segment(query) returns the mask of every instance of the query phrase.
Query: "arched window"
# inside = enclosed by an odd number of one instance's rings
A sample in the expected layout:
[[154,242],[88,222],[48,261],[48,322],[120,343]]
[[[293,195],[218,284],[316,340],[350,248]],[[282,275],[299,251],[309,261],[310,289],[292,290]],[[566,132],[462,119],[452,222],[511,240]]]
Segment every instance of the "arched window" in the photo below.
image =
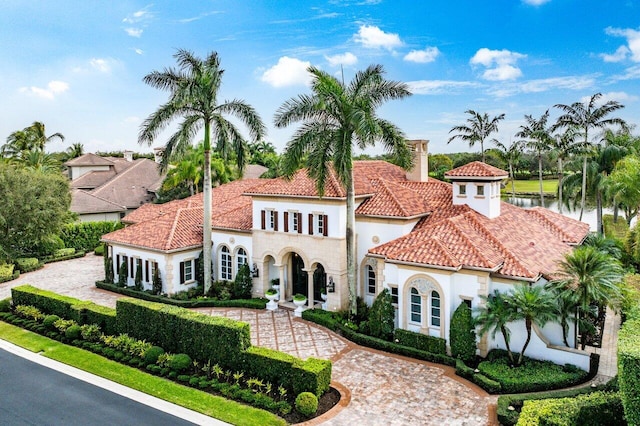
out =
[[246,252],[243,248],[239,248],[236,253],[236,272],[239,271],[242,266],[248,262],[248,260]]
[[230,252],[227,246],[223,246],[220,251],[220,279],[229,281],[232,280],[232,261]]
[[422,309],[421,302],[421,296],[416,288],[412,287],[410,295],[410,318],[411,322],[418,323],[422,323],[421,307]]
[[440,327],[441,321],[441,311],[440,296],[438,292],[432,290],[431,295],[431,326],[436,327]]
[[367,264],[366,269],[366,290],[367,294],[374,295],[375,295],[376,291],[376,275],[374,270],[372,266]]

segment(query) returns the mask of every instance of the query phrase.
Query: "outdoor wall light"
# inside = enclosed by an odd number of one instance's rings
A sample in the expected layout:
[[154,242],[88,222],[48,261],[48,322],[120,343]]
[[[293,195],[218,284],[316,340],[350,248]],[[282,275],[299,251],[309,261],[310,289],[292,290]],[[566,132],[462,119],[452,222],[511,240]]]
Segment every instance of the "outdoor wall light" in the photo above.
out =
[[255,278],[259,277],[259,271],[256,263],[253,263],[251,270],[252,277]]
[[327,285],[327,292],[330,293],[334,293],[335,291],[335,283],[333,279],[334,278],[330,276]]

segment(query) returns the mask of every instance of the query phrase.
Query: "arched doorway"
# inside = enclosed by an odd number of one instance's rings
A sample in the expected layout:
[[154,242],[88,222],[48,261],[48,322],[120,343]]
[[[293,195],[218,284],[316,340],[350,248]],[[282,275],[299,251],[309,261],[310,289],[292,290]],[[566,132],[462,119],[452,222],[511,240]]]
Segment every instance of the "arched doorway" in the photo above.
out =
[[292,291],[293,295],[298,294],[302,294],[308,298],[309,297],[308,290],[308,275],[306,271],[304,271],[305,266],[302,258],[295,252],[291,254],[291,265],[292,287]]
[[321,293],[324,291],[326,295],[326,290],[327,276],[324,268],[322,264],[316,264],[316,266],[313,275],[314,300],[322,303]]

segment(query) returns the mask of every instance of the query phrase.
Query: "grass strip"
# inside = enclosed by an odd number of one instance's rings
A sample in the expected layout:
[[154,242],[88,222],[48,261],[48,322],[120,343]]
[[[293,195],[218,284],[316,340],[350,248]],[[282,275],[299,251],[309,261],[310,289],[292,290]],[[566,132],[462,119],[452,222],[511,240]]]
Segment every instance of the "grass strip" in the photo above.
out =
[[282,425],[287,424],[283,419],[269,412],[232,401],[172,382],[124,365],[82,349],[70,346],[6,323],[0,321],[0,338],[33,352],[40,353],[44,356],[156,397],[217,419],[236,425]]
[[[539,180],[515,180],[515,188],[516,194],[539,194],[540,188]],[[557,193],[558,183],[557,179],[543,179],[543,192],[547,195],[554,195]],[[510,195],[512,186],[510,180],[505,181],[505,186],[503,189],[503,195]]]

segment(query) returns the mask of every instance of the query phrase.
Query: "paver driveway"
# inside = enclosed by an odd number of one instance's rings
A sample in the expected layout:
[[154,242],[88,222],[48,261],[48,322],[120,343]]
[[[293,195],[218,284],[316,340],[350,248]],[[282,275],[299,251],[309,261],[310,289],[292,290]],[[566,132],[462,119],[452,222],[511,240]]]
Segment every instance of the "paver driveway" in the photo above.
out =
[[[305,359],[310,356],[333,360],[333,379],[351,391],[351,400],[349,405],[321,424],[336,425],[481,425],[490,423],[489,406],[496,403],[496,397],[490,396],[476,386],[456,377],[452,368],[392,355],[358,346],[323,328],[294,317],[290,311],[280,310],[275,313],[245,309],[222,309],[200,308],[200,312],[228,317],[248,322],[251,327],[251,338],[254,345],[274,348]],[[22,275],[18,280],[0,285],[0,298],[9,297],[11,287],[27,283],[37,287],[112,307],[120,296],[95,288],[94,282],[103,277],[102,257],[88,255],[83,258],[46,265],[43,269]]]

